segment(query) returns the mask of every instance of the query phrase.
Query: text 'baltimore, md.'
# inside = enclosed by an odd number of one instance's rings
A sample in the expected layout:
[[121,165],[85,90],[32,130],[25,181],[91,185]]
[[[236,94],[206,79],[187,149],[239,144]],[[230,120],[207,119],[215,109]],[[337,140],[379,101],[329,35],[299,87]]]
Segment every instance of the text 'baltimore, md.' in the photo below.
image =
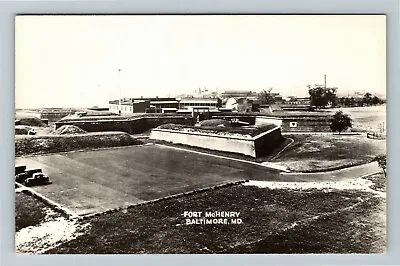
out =
[[185,219],[185,225],[214,225],[219,224],[223,225],[230,224],[242,224],[243,222],[241,218],[239,218],[241,212],[229,211],[184,211],[182,215]]

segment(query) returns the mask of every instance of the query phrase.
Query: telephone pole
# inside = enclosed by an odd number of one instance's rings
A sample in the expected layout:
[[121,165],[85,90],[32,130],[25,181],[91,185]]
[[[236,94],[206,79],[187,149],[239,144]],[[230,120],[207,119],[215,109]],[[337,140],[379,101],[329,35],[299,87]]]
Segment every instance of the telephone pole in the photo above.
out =
[[328,88],[326,86],[326,74],[324,74],[324,89]]

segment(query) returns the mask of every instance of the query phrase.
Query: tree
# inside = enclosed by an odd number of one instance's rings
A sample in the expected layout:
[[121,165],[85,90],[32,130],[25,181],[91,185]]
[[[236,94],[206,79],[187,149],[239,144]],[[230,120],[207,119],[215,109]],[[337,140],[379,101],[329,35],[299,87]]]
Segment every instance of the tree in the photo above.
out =
[[333,116],[333,118],[330,127],[333,132],[339,131],[339,135],[342,131],[348,130],[347,129],[352,127],[352,120],[348,115],[343,113],[342,111],[337,111]]
[[332,107],[336,106],[337,102],[336,90],[338,89],[334,88],[326,88],[325,91],[325,96],[328,102],[329,105],[330,103]]
[[364,95],[363,99],[363,103],[367,105],[370,105],[372,103],[372,99],[371,95],[372,97],[371,93],[368,92]]
[[377,104],[381,103],[381,100],[376,96],[374,96],[371,101],[371,102],[373,105],[377,105]]
[[336,94],[336,88],[329,88],[318,87],[314,88],[310,88],[309,91],[310,98],[310,102],[312,106],[316,106],[318,108],[323,108],[330,104],[333,106],[336,104],[337,97]]
[[352,107],[356,105],[356,103],[354,97],[346,97],[344,101],[344,106],[348,107]]
[[364,105],[364,99],[359,97],[355,99],[355,105],[358,107],[363,107]]
[[310,99],[310,103],[312,106],[316,106],[318,108],[325,107],[327,104],[328,103],[326,97],[324,97],[324,88],[320,87],[316,87],[316,88],[309,89]]
[[274,104],[276,102],[275,98],[271,95],[270,91],[272,90],[270,88],[269,91],[267,91],[263,89],[263,90],[260,94],[259,92],[259,97],[258,97],[261,103],[264,104]]
[[378,162],[380,169],[381,167],[383,171],[386,178],[386,170],[387,160],[386,155],[378,155],[380,156],[376,156],[374,160]]

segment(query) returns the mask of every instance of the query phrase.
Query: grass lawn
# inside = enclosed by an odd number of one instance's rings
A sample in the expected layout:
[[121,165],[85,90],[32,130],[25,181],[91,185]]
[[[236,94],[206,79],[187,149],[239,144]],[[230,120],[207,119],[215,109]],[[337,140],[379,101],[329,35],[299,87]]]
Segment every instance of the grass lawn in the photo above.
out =
[[[382,199],[373,197],[371,193],[356,191],[291,190],[261,188],[238,185],[209,191],[180,198],[171,199],[155,203],[132,207],[127,210],[94,217],[86,218],[85,222],[91,222],[91,229],[86,233],[47,252],[48,253],[77,253],[92,254],[104,253],[108,254],[117,253],[302,253],[359,253],[380,252],[384,248],[385,238],[383,221],[374,216],[377,210],[385,211],[381,209]],[[243,220],[243,224],[209,225],[185,225],[184,211],[229,211],[240,212],[239,218]]]
[[15,135],[15,156],[22,156],[36,154],[41,154],[63,152],[76,150],[123,146],[136,145],[143,143],[126,133],[122,132],[98,132],[94,133],[90,133],[71,135]]
[[65,153],[20,158],[16,158],[16,164],[25,165],[29,168],[41,168],[53,183],[47,186],[40,186],[33,188],[38,192],[80,215],[95,213],[115,208],[157,199],[177,194],[243,180],[280,180],[281,178],[278,171],[245,162],[241,162],[219,158],[154,145],[130,146],[110,149]]
[[341,109],[345,114],[349,114],[353,121],[353,128],[357,131],[375,131],[379,132],[382,128],[386,128],[386,103],[385,105],[381,105],[365,107],[357,107],[330,109],[330,112],[333,113]]
[[39,223],[43,222],[46,216],[46,209],[48,209],[47,205],[28,194],[23,192],[15,193],[15,230],[16,232],[25,227],[38,225]]
[[307,172],[311,171],[330,170],[367,163],[371,161],[376,155],[382,154],[386,154],[386,140],[374,140],[368,139],[363,135],[350,136],[338,135],[285,135],[285,137],[295,139],[294,143],[292,144],[273,161],[280,162],[286,165],[293,171],[302,171]]
[[364,202],[349,211],[340,212],[335,215],[323,217],[309,223],[305,222],[297,226],[291,230],[282,231],[272,235],[268,236],[264,239],[255,243],[238,247],[229,251],[229,253],[288,253],[292,254],[301,253],[381,253],[385,252],[386,244],[386,230],[385,225],[386,217],[378,217],[377,213],[381,212],[385,212],[385,203],[384,199],[375,197]]

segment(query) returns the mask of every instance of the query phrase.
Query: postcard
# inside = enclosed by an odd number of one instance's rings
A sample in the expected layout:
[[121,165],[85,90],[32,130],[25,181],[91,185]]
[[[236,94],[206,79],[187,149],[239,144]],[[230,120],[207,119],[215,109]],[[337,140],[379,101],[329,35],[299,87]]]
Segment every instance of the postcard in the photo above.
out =
[[33,254],[352,254],[386,253],[386,15],[353,15],[16,15],[15,20],[15,252]]

